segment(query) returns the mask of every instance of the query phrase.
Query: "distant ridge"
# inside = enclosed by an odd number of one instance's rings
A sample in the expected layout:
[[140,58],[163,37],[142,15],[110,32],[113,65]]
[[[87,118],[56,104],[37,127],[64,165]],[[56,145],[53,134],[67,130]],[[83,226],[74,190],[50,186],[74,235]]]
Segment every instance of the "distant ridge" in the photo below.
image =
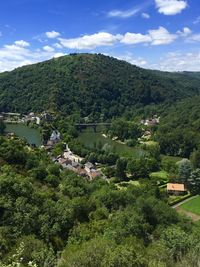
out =
[[182,73],[173,73],[149,70],[143,69],[120,60],[99,54],[72,54],[70,55],[23,67],[21,67],[10,72],[0,73],[0,111],[8,111],[26,113],[32,111],[52,110],[67,115],[79,113],[82,117],[91,115],[98,117],[111,118],[122,114],[126,111],[134,108],[138,106],[143,106],[153,104],[173,103],[175,101],[188,97],[198,95],[200,91],[200,74],[184,72]]

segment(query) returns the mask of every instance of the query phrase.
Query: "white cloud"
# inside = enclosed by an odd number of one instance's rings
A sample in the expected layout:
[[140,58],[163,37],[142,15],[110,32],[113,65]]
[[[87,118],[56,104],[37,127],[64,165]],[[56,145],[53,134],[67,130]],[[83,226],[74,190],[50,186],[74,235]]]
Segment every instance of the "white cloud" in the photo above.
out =
[[169,44],[173,42],[177,37],[177,36],[178,35],[169,33],[169,31],[163,27],[160,27],[156,30],[149,30],[149,35],[151,38],[152,39],[151,44],[154,45],[160,45]]
[[109,33],[105,32],[101,32],[91,35],[85,35],[81,37],[78,38],[68,39],[59,38],[59,40],[62,46],[66,48],[73,49],[82,50],[95,49],[96,47],[105,46],[111,46],[113,45],[122,38],[122,36],[118,34],[117,35],[113,35]]
[[123,60],[130,63],[131,64],[136,65],[141,67],[145,67],[147,63],[147,62],[144,58],[140,57],[136,57],[132,52],[126,52],[122,54],[109,53],[108,55],[108,53],[104,53],[104,55],[109,56],[116,58],[120,60]]
[[61,57],[65,55],[64,53],[60,52],[56,53],[52,56],[55,58]]
[[193,34],[189,36],[186,40],[186,41],[191,43],[196,42],[200,42],[200,34]]
[[49,52],[54,52],[55,50],[55,49],[47,45],[48,46],[44,46],[43,49],[44,51]]
[[133,44],[144,43],[149,42],[147,43],[151,42],[151,37],[149,35],[145,35],[138,33],[129,33],[129,32],[125,34],[121,41],[121,43],[128,44]]
[[200,71],[200,52],[195,52],[189,53],[191,52],[186,53],[176,52],[170,52],[172,53],[168,53],[165,57],[161,58],[159,63],[158,63],[151,67],[158,69],[166,71]]
[[149,17],[151,16],[147,13],[143,13],[141,14],[142,18],[147,19],[151,18]]
[[148,31],[148,34],[144,35],[139,33],[126,33],[122,39],[121,42],[127,44],[150,43],[148,44],[155,45],[163,45],[172,43],[178,36],[175,34],[173,34],[169,33],[169,31],[163,27],[159,27],[158,29]]
[[183,30],[184,31],[179,31],[176,33],[183,37],[186,37],[192,34],[191,28],[190,30],[188,27],[184,27]]
[[[50,46],[47,41],[45,46],[40,43],[40,48],[35,49],[31,48],[31,44],[23,40],[17,40],[11,44],[0,47],[0,72],[13,69],[20,66],[34,63],[46,60],[54,57],[55,58],[66,55],[65,54],[64,48],[78,50],[89,50],[95,52],[95,49],[100,47],[106,47],[105,51],[115,51],[115,45],[120,45],[120,49],[126,50],[126,45],[136,45],[142,44],[152,46],[165,45],[174,42],[178,37],[181,41],[194,42],[200,42],[200,34],[192,32],[190,28],[186,27],[175,33],[171,33],[165,28],[160,26],[159,28],[150,30],[145,33],[140,33],[128,32],[123,35],[118,33],[114,35],[107,32],[100,32],[93,34],[70,39],[58,38],[58,42],[52,43]],[[149,64],[146,59],[127,52],[117,57],[136,65],[148,68],[155,68],[165,70],[199,70],[200,60],[200,53],[189,53],[185,54],[171,53],[154,64]],[[98,49],[98,53],[103,50]]]
[[200,42],[200,33],[194,34],[196,33],[191,32],[193,31],[187,27],[186,27],[182,29],[184,30],[182,31],[178,31],[177,33],[179,36],[184,37],[184,40],[189,43],[191,43]]
[[134,57],[131,53],[127,53],[127,54],[116,57],[117,58],[121,60],[124,60],[134,65],[140,66],[141,67],[145,67],[147,65],[147,61],[141,57]]
[[4,45],[3,47],[0,47],[0,72],[11,70],[18,67],[25,65],[31,64],[50,59],[51,58],[61,56],[61,54],[55,53],[54,49],[51,51],[37,49],[35,50],[31,50],[25,43],[16,41],[12,44],[8,45]]
[[56,38],[60,36],[60,33],[55,31],[49,31],[51,32],[46,32],[46,36],[51,39],[52,39]]
[[94,49],[98,47],[105,46],[112,46],[119,42],[121,43],[130,45],[131,44],[148,43],[152,45],[158,45],[169,44],[173,42],[177,37],[177,35],[175,34],[171,34],[168,30],[163,27],[159,27],[158,29],[154,30],[150,30],[149,29],[148,34],[134,33],[129,33],[129,32],[123,35],[119,34],[114,35],[106,32],[101,32],[90,35],[85,35],[81,37],[70,39],[59,38],[60,44],[64,47],[70,49],[85,50],[89,50]]
[[31,45],[27,42],[23,40],[18,40],[20,41],[15,41],[15,45],[19,46],[20,47],[27,47]]
[[175,15],[181,13],[187,6],[187,1],[179,0],[155,0],[156,8],[157,8],[159,13],[166,15]]
[[133,16],[139,13],[141,9],[142,8],[132,8],[134,9],[124,10],[126,11],[117,10],[113,10],[109,12],[108,11],[108,16],[111,17],[126,18],[132,17]]

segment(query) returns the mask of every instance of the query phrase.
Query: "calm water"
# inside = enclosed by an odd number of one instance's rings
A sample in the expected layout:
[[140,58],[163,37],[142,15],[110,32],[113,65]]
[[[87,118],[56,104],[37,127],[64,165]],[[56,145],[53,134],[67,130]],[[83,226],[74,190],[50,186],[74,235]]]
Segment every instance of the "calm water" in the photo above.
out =
[[42,144],[42,137],[39,130],[37,129],[30,128],[27,126],[23,124],[6,124],[6,132],[14,133],[21,138],[25,138],[30,145],[35,144],[37,146],[41,146]]
[[99,146],[108,151],[116,153],[122,156],[137,157],[138,157],[145,153],[142,149],[131,147],[126,146],[128,145],[121,144],[108,138],[103,137],[101,132],[97,128],[97,132],[93,132],[95,131],[91,128],[88,128],[83,131],[80,134],[78,138],[79,141],[87,147],[94,148],[96,145],[97,147]]

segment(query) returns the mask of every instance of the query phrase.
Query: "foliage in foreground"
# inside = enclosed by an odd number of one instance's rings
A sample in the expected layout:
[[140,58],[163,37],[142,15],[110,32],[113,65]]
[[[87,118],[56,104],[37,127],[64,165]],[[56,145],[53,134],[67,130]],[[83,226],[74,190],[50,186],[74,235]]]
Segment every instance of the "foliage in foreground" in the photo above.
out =
[[1,266],[10,267],[26,267],[30,266],[45,267],[86,267],[151,266],[179,266],[183,263],[192,266],[188,261],[193,254],[193,265],[199,261],[198,254],[193,252],[199,252],[200,231],[199,227],[194,225],[188,220],[180,216],[166,204],[165,199],[156,187],[150,184],[137,187],[131,185],[125,190],[118,190],[114,184],[99,179],[90,182],[69,172],[64,172],[60,170],[58,165],[53,164],[42,150],[31,150],[18,140],[7,140],[1,137],[0,156],[0,253]]

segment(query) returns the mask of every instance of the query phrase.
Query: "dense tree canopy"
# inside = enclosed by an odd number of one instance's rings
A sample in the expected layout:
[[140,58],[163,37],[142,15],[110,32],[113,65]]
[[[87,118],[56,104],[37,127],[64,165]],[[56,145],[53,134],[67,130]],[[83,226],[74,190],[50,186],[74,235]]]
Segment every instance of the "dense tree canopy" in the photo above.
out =
[[[157,191],[157,187],[150,183],[142,184],[138,187],[131,185],[125,190],[120,190],[111,182],[109,183],[100,178],[91,182],[68,171],[59,171],[59,166],[52,163],[45,152],[41,150],[28,148],[23,142],[16,139],[7,140],[1,137],[0,166],[0,265],[7,267],[19,266],[24,267],[56,267],[79,266],[84,267],[139,266],[150,267],[162,263],[162,266],[173,266],[187,260],[194,248],[197,252],[200,239],[200,234],[193,233],[200,227],[195,227],[187,220],[178,215],[176,211],[170,208],[162,197]],[[122,160],[117,162],[119,175],[123,173],[127,163]],[[191,185],[199,179],[199,172],[191,174]],[[13,161],[11,154],[18,157]],[[193,261],[198,261],[198,255]]]
[[45,110],[52,110],[63,113],[65,116],[72,115],[78,118],[87,116],[93,120],[104,120],[119,116],[133,108],[139,106],[177,101],[187,96],[191,96],[199,93],[199,78],[186,75],[187,74],[173,74],[154,71],[148,71],[132,65],[126,62],[102,55],[82,54],[75,54],[33,65],[19,68],[11,72],[7,72],[0,74],[0,111],[15,111],[25,113],[32,111],[38,112]]

